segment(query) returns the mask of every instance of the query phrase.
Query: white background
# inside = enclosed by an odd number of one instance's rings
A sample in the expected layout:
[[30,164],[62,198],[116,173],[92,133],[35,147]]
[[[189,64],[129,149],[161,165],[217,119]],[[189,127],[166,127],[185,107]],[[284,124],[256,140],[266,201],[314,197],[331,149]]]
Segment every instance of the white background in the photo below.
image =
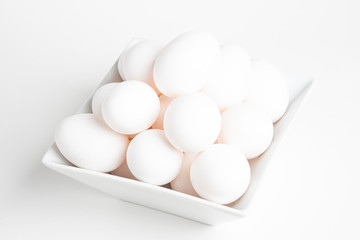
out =
[[[0,0],[0,239],[240,239],[359,239],[360,190],[360,113],[360,2],[356,0],[350,1],[301,0],[197,1],[193,0],[171,1],[137,1],[133,0],[101,1],[20,1]],[[152,38],[167,41],[181,32],[200,28],[213,32],[221,42],[240,42],[252,56],[269,60],[285,71],[313,76],[318,80],[307,102],[295,121],[276,156],[272,168],[281,169],[269,184],[269,192],[258,212],[241,221],[212,227],[142,207],[120,201],[48,169],[41,165],[42,156],[53,140],[54,128],[59,121],[75,112],[102,79],[129,40],[134,37]]]

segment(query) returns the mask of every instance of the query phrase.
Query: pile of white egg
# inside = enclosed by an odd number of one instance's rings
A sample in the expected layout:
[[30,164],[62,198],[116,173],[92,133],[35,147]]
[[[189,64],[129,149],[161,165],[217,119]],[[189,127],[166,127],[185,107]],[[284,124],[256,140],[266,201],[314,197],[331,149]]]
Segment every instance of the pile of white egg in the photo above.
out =
[[62,121],[56,130],[55,139],[58,148],[65,158],[78,167],[99,172],[106,172],[160,186],[170,183],[173,190],[199,197],[221,204],[230,203],[240,198],[248,187],[251,175],[248,160],[259,156],[270,146],[273,136],[273,123],[279,120],[286,110],[289,99],[287,85],[283,75],[273,66],[265,61],[251,60],[245,50],[237,44],[229,44],[220,46],[214,36],[206,32],[194,31],[180,35],[165,46],[156,41],[144,40],[138,41],[126,49],[119,59],[118,64],[119,73],[124,81],[106,84],[98,89],[92,99],[92,113],[73,115]]

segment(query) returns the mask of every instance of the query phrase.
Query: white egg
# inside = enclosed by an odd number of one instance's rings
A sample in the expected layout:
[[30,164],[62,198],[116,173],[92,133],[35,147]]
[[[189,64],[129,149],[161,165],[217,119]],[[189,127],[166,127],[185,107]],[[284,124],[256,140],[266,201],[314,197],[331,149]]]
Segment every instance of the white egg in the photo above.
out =
[[179,173],[176,178],[172,181],[170,183],[172,189],[176,191],[195,196],[199,197],[199,196],[194,189],[191,183],[190,176],[190,171],[191,165],[193,161],[198,154],[199,153],[185,153],[181,169]]
[[167,108],[164,118],[164,130],[167,137],[171,143],[178,149],[185,152],[199,152],[204,150],[216,141],[221,127],[221,116],[219,110],[214,102],[207,96],[201,93],[189,93],[191,94],[182,95],[174,99]]
[[245,97],[248,86],[248,82],[252,80],[252,67],[250,58],[245,50],[240,46],[236,44],[228,44],[221,47],[220,59],[216,68],[216,72],[204,89],[201,91],[213,99],[221,111],[223,111],[230,106],[241,102]]
[[218,43],[214,36],[207,32],[195,31],[182,34],[169,43],[160,53],[155,61],[153,73],[156,86],[163,94],[169,97],[175,97],[184,94],[199,91],[205,86],[220,54],[220,51]]
[[126,79],[123,73],[122,66],[128,50],[132,47],[138,43],[142,41],[144,41],[144,39],[136,38],[134,38],[126,45],[120,56],[118,60],[118,71],[123,81],[124,80]]
[[159,98],[160,102],[160,109],[159,114],[157,118],[157,119],[152,126],[153,129],[164,129],[163,126],[163,121],[165,113],[166,110],[170,103],[173,99],[174,98],[170,98],[165,95],[161,95]]
[[289,102],[289,95],[288,88],[286,80],[283,75],[279,70],[269,63],[263,60],[253,60],[252,62],[254,77],[252,83],[251,81],[250,89],[246,98],[246,101],[259,105],[265,111],[270,115],[273,122],[277,121],[282,117],[286,110]]
[[134,80],[121,82],[118,86],[113,88],[102,104],[102,115],[104,120],[108,125],[111,128],[115,131],[120,133],[129,135],[138,133],[150,127],[156,120],[159,112],[160,106],[159,98],[154,90],[150,86],[143,82]]
[[133,175],[129,169],[127,163],[127,161],[125,161],[121,166],[116,169],[112,171],[111,170],[111,174],[122,177],[130,179],[137,180]]
[[209,200],[216,203],[223,204],[231,203],[241,197],[246,190],[249,184],[251,175],[249,163],[243,154],[229,146],[224,144],[214,144],[196,157],[192,164],[190,172],[191,182],[194,188],[199,195],[205,199]]
[[273,137],[273,125],[270,117],[262,109],[255,105],[248,103],[240,103],[242,104],[235,105],[229,108],[222,113],[222,127],[219,135],[218,142],[228,144],[240,149],[249,160],[256,157],[263,153],[270,145]]
[[119,84],[121,84],[119,82],[115,82],[113,83],[109,83],[102,86],[97,90],[93,96],[92,101],[92,111],[96,118],[102,121],[103,121],[101,109],[102,109],[102,104],[104,100],[108,95],[113,88]]
[[96,117],[92,114],[77,114],[64,119],[57,127],[55,134],[55,141],[60,151],[66,159],[75,165],[82,168],[102,172],[108,172],[117,168],[125,161],[126,151],[129,141],[127,136],[114,132],[107,126],[96,120]]
[[138,134],[130,143],[127,152],[127,160],[128,166],[132,174],[138,179],[144,182],[156,185],[163,185],[168,183],[176,177],[180,170],[182,163],[183,153],[172,146],[166,138],[163,130],[155,129],[150,129]]
[[119,72],[122,72],[122,76],[124,77],[124,80],[137,80],[145,82],[149,85],[159,94],[159,92],[154,83],[153,76],[153,68],[154,62],[156,58],[163,46],[162,44],[156,41],[150,40],[144,40],[135,44],[127,50],[118,65]]

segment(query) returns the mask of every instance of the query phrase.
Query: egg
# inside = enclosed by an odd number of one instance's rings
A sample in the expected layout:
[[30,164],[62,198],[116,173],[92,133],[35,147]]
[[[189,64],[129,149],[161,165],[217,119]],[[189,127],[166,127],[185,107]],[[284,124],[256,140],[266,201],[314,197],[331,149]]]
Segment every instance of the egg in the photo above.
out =
[[118,64],[118,70],[120,77],[121,75],[122,80],[125,80],[126,78],[123,73],[122,69],[122,65],[126,55],[127,51],[132,47],[138,43],[145,40],[145,39],[138,38],[134,38],[126,45],[119,58],[118,61],[117,66]]
[[259,105],[260,107],[270,115],[273,122],[277,121],[282,117],[286,110],[289,102],[289,95],[288,88],[286,80],[283,75],[278,69],[268,62],[263,60],[253,60],[252,62],[254,77],[252,83],[251,81],[250,89],[246,98],[246,101]]
[[157,119],[152,126],[153,129],[162,129],[163,131],[163,121],[165,113],[166,110],[168,106],[173,99],[168,97],[164,95],[162,95],[159,97],[160,103],[160,110]]
[[122,82],[111,90],[109,94],[102,103],[102,116],[107,125],[115,131],[124,134],[129,135],[138,133],[150,127],[156,120],[159,112],[160,106],[159,98],[154,90],[150,86],[143,82],[135,80]]
[[174,180],[170,182],[171,188],[172,189],[179,192],[194,196],[199,197],[199,196],[194,189],[191,183],[190,178],[190,170],[192,162],[198,154],[199,153],[185,153],[181,169],[179,173],[175,179]]
[[135,136],[133,140],[130,143],[127,152],[127,160],[128,166],[132,174],[138,179],[144,182],[156,185],[163,185],[168,183],[174,179],[178,174],[182,165],[183,153],[172,146],[165,136],[163,130],[155,129],[149,129]]
[[248,162],[244,155],[240,152],[225,144],[214,144],[196,157],[193,162],[190,171],[190,176],[191,182],[196,192],[203,198],[219,204],[228,204],[240,198],[246,190],[249,184],[251,175],[250,171],[250,167]]
[[220,50],[218,43],[214,36],[209,33],[200,31],[193,31],[182,34],[166,45],[160,53],[155,61],[153,71],[155,83],[160,92],[167,96],[172,98],[180,95],[199,91],[205,86],[210,76],[215,65],[216,60],[219,58]]
[[221,126],[221,116],[216,104],[207,96],[202,93],[191,93],[189,94],[181,95],[173,100],[168,107],[164,116],[164,129],[166,136],[172,145],[173,145],[178,149],[185,152],[199,152],[204,150],[212,144],[214,143],[218,136]]
[[219,143],[223,143],[231,145],[241,150],[248,159],[251,159],[256,157],[263,153],[270,145],[273,137],[273,125],[271,119],[267,113],[257,106],[249,103],[240,103],[229,108],[222,113],[222,125],[218,140]]
[[103,101],[108,95],[111,90],[120,83],[119,82],[115,82],[113,83],[109,83],[102,86],[97,90],[93,96],[92,101],[92,111],[96,118],[102,121],[103,121],[101,110]]
[[118,63],[118,67],[119,71],[125,80],[137,80],[142,81],[146,83],[152,87],[158,94],[160,93],[156,87],[154,83],[153,76],[153,68],[154,62],[156,58],[163,46],[162,44],[156,41],[150,40],[143,40],[138,42],[129,48]]
[[104,124],[96,120],[96,117],[92,114],[78,114],[69,117],[60,122],[55,132],[55,142],[59,150],[65,158],[73,164],[81,168],[102,172],[108,172],[117,168],[125,161],[126,151],[129,141],[127,136],[114,132]]
[[121,166],[116,169],[112,171],[111,172],[112,175],[118,176],[130,179],[137,180],[133,175],[129,169],[127,163],[127,161],[125,161]]
[[219,61],[217,64],[216,71],[213,77],[211,77],[209,82],[202,91],[204,93],[213,99],[221,111],[223,111],[230,106],[241,102],[245,97],[248,86],[248,82],[252,80],[252,67],[250,58],[245,50],[240,46],[236,44],[229,44],[221,46],[221,49]]

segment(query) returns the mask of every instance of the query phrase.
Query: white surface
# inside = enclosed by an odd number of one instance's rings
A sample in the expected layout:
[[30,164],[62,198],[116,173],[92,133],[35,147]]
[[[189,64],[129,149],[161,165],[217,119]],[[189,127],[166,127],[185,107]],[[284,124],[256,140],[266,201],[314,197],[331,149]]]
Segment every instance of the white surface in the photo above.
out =
[[[186,238],[203,239],[290,239],[356,239],[360,237],[357,219],[360,213],[359,170],[360,115],[359,111],[360,99],[359,92],[360,64],[359,1],[338,1],[322,0],[270,1],[262,0],[242,2],[238,1],[209,2],[205,1],[141,1],[103,1],[99,2],[79,1],[63,1],[59,4],[43,1],[7,1],[0,1],[0,107],[1,111],[0,130],[0,239],[97,239],[106,237],[110,239],[151,239],[182,239]],[[287,72],[303,73],[317,78],[317,84],[282,144],[286,151],[278,152],[271,168],[280,174],[266,185],[272,186],[264,197],[266,205],[244,221],[211,227],[117,200],[41,166],[40,159],[52,140],[55,127],[59,121],[75,112],[100,81],[128,41],[135,36],[147,38],[169,39],[182,31],[200,27],[214,32],[221,42],[240,41],[252,57],[265,58]]]

